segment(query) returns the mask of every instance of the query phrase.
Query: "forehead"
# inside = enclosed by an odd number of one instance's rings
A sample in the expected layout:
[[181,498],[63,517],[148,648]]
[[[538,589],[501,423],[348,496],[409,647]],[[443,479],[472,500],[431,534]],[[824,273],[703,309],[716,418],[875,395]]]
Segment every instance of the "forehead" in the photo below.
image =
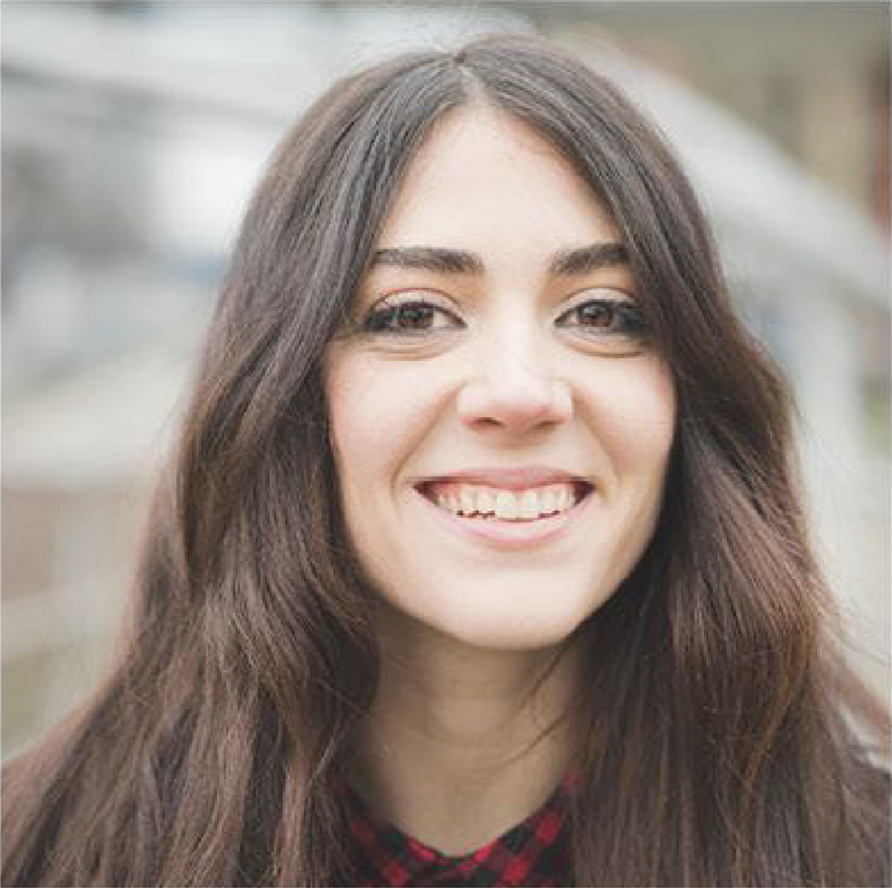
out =
[[496,241],[514,243],[519,252],[531,249],[550,251],[617,237],[610,217],[592,190],[560,153],[527,125],[505,113],[485,107],[460,108],[439,121],[414,158],[386,216],[378,245],[384,247],[423,243],[471,248]]

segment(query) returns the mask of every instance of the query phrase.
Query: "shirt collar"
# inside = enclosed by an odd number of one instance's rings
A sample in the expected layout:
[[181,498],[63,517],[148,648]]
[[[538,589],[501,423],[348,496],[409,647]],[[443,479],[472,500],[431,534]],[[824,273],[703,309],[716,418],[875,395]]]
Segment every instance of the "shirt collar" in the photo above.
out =
[[567,885],[571,882],[568,823],[572,780],[568,777],[535,813],[494,840],[473,852],[459,856],[448,856],[418,841],[376,815],[364,800],[351,789],[344,787],[353,846],[354,870],[349,884],[357,886],[377,885],[398,888],[405,886],[496,886],[550,886]]

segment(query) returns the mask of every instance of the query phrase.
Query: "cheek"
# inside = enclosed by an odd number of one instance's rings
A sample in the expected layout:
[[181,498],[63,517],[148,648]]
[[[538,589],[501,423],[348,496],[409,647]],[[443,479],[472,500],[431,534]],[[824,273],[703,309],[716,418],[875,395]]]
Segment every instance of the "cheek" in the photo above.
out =
[[662,482],[675,431],[676,401],[674,385],[668,368],[656,358],[626,362],[617,361],[614,366],[605,368],[590,388],[594,427],[601,444],[608,453],[611,465],[618,476],[638,476],[653,482]]
[[326,391],[332,439],[339,476],[345,489],[366,483],[385,474],[392,477],[423,432],[436,409],[435,392],[437,385],[427,372],[415,362],[399,361],[384,364],[368,355],[333,350],[326,363]]
[[381,453],[381,447],[387,443],[388,413],[389,404],[382,398],[368,363],[347,355],[335,353],[327,360],[325,393],[328,406],[332,442],[340,480],[344,488],[374,473],[375,457]]

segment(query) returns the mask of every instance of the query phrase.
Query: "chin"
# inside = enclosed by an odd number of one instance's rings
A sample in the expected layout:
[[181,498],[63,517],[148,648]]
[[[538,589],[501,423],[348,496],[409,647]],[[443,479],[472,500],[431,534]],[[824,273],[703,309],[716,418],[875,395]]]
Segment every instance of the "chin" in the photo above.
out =
[[568,627],[562,626],[546,627],[526,625],[518,626],[488,626],[474,627],[467,629],[460,634],[453,632],[453,638],[469,647],[496,652],[531,652],[556,648],[567,641],[579,624]]
[[420,606],[418,602],[404,603],[390,599],[389,604],[423,634],[430,632],[470,648],[508,652],[532,651],[556,647],[564,643],[605,600],[581,602],[576,597],[567,596],[562,607],[560,591],[550,591],[547,596],[525,601],[519,600],[516,592],[509,597],[495,594],[480,595],[479,588],[474,595],[465,599],[466,605],[462,608],[453,588],[451,597],[440,599],[448,605],[437,607],[428,599],[428,607]]

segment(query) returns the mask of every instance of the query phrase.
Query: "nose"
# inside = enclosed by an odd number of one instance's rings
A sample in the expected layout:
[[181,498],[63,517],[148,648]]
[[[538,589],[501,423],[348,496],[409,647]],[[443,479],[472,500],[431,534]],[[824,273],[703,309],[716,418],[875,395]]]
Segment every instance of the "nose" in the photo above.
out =
[[500,349],[490,350],[477,373],[463,385],[459,393],[457,407],[460,421],[477,431],[498,429],[504,432],[519,435],[541,428],[552,427],[567,421],[571,417],[573,408],[571,391],[566,382],[558,378],[532,354],[535,346],[520,353],[516,350]]

